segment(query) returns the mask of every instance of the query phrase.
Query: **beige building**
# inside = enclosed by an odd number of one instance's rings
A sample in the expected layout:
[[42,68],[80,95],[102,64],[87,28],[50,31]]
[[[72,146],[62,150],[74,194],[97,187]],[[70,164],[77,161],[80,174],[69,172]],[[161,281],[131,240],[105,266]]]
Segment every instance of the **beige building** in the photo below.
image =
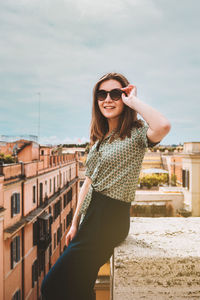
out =
[[183,150],[179,151],[170,152],[166,151],[163,153],[158,150],[155,152],[151,152],[149,149],[145,154],[142,169],[152,168],[163,168],[169,172],[169,177],[176,174],[177,182],[177,187],[171,187],[171,186],[159,189],[159,191],[155,192],[136,192],[136,201],[144,201],[148,202],[152,201],[157,202],[162,201],[167,202],[171,202],[174,208],[175,216],[177,209],[184,209],[191,212],[191,216],[200,216],[200,142],[185,142],[184,145]]
[[184,204],[187,209],[191,211],[192,211],[192,216],[200,216],[200,142],[186,142],[188,143],[184,143],[184,147],[182,155],[181,153],[182,159],[182,172],[183,184],[184,200]]

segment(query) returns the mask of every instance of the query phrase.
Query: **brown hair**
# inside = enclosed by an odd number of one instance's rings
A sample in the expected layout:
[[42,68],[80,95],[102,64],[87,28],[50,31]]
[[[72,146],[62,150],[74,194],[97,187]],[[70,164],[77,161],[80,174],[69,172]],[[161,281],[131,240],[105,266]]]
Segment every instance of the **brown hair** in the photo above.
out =
[[[99,79],[99,80],[95,85],[93,89],[93,95],[92,116],[90,128],[90,145],[92,145],[98,140],[101,142],[108,131],[109,130],[107,118],[103,116],[99,109],[98,102],[96,98],[96,94],[102,82],[113,79],[117,81],[124,87],[128,86],[129,82],[122,74],[118,73],[107,73]],[[120,139],[124,139],[126,137],[131,137],[131,131],[132,127],[140,127],[143,125],[143,121],[137,119],[137,112],[126,105],[124,105],[124,109],[121,115],[120,114],[117,130],[115,134],[111,137],[110,142],[112,142],[116,137],[120,137]]]

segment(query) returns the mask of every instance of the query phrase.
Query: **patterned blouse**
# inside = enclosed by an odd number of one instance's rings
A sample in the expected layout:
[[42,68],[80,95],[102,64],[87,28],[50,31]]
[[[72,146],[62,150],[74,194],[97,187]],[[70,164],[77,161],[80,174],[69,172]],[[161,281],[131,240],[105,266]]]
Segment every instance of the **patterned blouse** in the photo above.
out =
[[159,142],[154,143],[149,140],[146,134],[149,126],[145,124],[139,128],[133,127],[131,130],[131,138],[126,137],[123,141],[119,137],[110,143],[109,140],[114,131],[114,130],[101,142],[98,150],[98,141],[93,145],[89,152],[86,163],[86,171],[85,176],[91,177],[92,182],[83,202],[78,215],[85,214],[90,203],[93,189],[113,198],[119,200],[127,202],[131,202],[134,200],[140,172],[146,148],[153,147],[159,143]]

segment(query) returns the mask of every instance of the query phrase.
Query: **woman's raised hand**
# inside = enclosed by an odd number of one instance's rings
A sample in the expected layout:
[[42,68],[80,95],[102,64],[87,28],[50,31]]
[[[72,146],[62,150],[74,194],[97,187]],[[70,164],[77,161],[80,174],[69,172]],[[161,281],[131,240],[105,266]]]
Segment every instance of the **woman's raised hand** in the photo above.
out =
[[127,87],[121,88],[121,90],[126,92],[127,96],[123,93],[122,96],[122,100],[126,105],[131,106],[132,101],[134,101],[134,100],[137,96],[137,90],[136,86],[129,84]]
[[71,225],[70,229],[67,234],[65,239],[65,243],[67,247],[68,247],[68,246],[70,242],[74,237],[75,236],[77,231],[77,227],[73,225]]

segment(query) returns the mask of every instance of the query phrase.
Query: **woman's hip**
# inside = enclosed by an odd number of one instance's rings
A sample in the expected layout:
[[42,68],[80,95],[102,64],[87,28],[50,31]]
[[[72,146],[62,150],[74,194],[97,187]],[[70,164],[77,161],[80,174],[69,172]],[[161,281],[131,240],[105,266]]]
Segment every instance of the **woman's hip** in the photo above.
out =
[[91,201],[86,213],[85,217],[80,225],[80,231],[84,231],[88,229],[91,237],[94,236],[95,242],[98,244],[108,244],[112,243],[114,246],[124,240],[128,234],[129,229],[130,225],[130,204],[110,197],[96,191],[93,191]]

